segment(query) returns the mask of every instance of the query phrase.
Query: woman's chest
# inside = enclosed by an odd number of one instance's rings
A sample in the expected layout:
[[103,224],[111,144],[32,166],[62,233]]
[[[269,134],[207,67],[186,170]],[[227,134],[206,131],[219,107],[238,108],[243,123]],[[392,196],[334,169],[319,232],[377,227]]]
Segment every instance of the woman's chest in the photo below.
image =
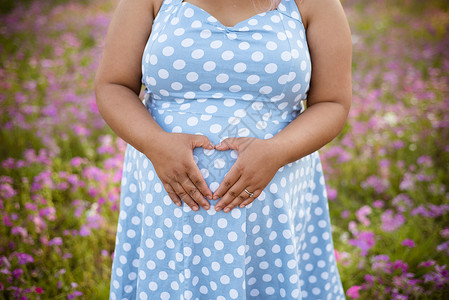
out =
[[310,57],[302,23],[282,10],[275,10],[257,14],[230,27],[225,26],[203,9],[182,0],[164,1],[154,21],[152,31],[145,47],[142,59],[142,80],[157,97],[169,96],[186,98],[190,95],[194,98],[210,96],[211,90],[219,97],[235,93],[247,98],[262,97],[271,102],[293,93],[305,95],[310,77],[311,67]]

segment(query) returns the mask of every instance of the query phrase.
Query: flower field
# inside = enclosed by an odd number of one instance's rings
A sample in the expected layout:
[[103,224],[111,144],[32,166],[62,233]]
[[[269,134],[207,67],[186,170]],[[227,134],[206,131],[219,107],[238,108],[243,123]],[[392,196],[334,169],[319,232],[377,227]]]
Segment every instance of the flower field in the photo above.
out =
[[[125,143],[114,135],[99,115],[93,91],[93,82],[108,25],[117,1],[94,0],[90,1],[28,1],[3,10],[0,18],[0,299],[107,299],[119,208],[120,183]],[[449,46],[449,5],[445,1],[389,0],[370,1],[342,0],[351,27],[353,43],[353,103],[348,121],[342,133],[320,151],[327,183],[334,241],[339,269],[348,299],[448,299],[449,291]]]

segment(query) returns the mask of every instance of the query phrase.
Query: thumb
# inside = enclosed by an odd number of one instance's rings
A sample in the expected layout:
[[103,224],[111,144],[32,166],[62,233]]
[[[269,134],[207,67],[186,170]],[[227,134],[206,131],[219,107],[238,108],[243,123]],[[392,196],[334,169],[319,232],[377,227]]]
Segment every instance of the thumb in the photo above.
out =
[[221,142],[215,146],[215,148],[221,151],[222,150],[227,150],[231,149],[238,150],[240,143],[240,138],[238,137],[232,137],[224,139],[222,142]]
[[195,135],[192,140],[192,148],[198,147],[202,147],[206,149],[210,149],[210,150],[214,149],[214,147],[213,143],[209,140],[207,136],[203,135]]

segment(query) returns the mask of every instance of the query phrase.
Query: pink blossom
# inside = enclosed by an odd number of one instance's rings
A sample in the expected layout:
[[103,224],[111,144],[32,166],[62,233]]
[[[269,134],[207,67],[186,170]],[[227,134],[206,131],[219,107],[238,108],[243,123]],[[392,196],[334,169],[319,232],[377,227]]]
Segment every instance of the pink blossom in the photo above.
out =
[[1,183],[0,186],[0,196],[5,199],[8,199],[16,195],[17,195],[17,191],[15,191],[11,185],[12,184],[6,183]]
[[351,213],[350,210],[343,210],[340,215],[341,215],[342,218],[347,218],[349,217]]
[[356,299],[360,297],[359,291],[363,288],[361,286],[353,285],[355,286],[351,286],[346,292],[348,296],[354,299]]
[[12,271],[13,278],[14,277],[16,279],[17,279],[23,275],[23,270],[19,268]]
[[356,235],[354,239],[349,239],[348,242],[351,245],[358,247],[361,251],[361,255],[366,256],[368,252],[368,250],[372,248],[374,246],[375,242],[375,236],[373,232],[369,231],[362,231]]
[[406,239],[404,240],[403,240],[401,244],[402,246],[406,246],[410,248],[416,247],[415,246],[415,244],[413,240],[411,239]]
[[329,200],[334,201],[336,199],[337,195],[337,190],[329,187],[327,187],[327,195]]
[[55,245],[62,245],[62,238],[58,237],[56,237],[54,238],[48,242],[49,247],[50,246]]
[[82,225],[80,229],[80,236],[86,236],[90,235],[91,231],[89,227],[86,225]]
[[12,158],[7,158],[6,160],[2,161],[2,167],[6,169],[14,169],[15,167],[15,160]]
[[428,261],[424,261],[418,264],[418,267],[427,267],[432,266],[436,264],[436,261],[432,260],[426,260]]
[[79,157],[74,157],[73,159],[72,157],[71,164],[73,167],[77,167],[81,165],[82,164],[87,163],[87,159]]
[[440,235],[444,238],[449,238],[449,227],[446,227],[440,231]]
[[53,221],[56,219],[56,211],[54,207],[49,207],[51,206],[44,208],[39,210],[39,216],[42,217],[46,217],[48,220]]
[[420,156],[417,160],[418,165],[422,165],[427,167],[431,167],[433,164],[432,158],[431,157],[427,155],[422,155],[424,156]]
[[15,225],[11,222],[11,221],[9,216],[5,214],[3,217],[3,223],[7,226],[11,227]]
[[405,221],[405,217],[401,214],[400,213],[394,214],[393,210],[389,209],[387,209],[381,216],[382,224],[381,226],[382,230],[389,232],[397,230],[397,229],[403,225]]
[[16,226],[11,229],[11,233],[14,235],[21,235],[23,237],[27,237],[28,235],[28,233],[26,229],[20,226]]
[[370,206],[366,205],[365,205],[360,208],[360,209],[356,211],[356,216],[359,222],[361,222],[364,226],[368,226],[370,225],[370,221],[366,216],[370,214],[371,212],[372,211]]
[[374,201],[372,206],[376,208],[382,208],[384,205],[384,201],[382,200],[376,200]]
[[375,175],[370,175],[366,180],[361,183],[361,185],[363,188],[367,188],[372,187],[376,192],[377,193],[382,193],[386,191],[390,185],[388,180],[382,179]]
[[25,202],[25,207],[27,210],[36,211],[37,209],[37,205],[33,203],[27,202],[26,204]]
[[18,259],[18,263],[22,265],[29,263],[35,262],[32,256],[26,253],[17,253],[16,256]]

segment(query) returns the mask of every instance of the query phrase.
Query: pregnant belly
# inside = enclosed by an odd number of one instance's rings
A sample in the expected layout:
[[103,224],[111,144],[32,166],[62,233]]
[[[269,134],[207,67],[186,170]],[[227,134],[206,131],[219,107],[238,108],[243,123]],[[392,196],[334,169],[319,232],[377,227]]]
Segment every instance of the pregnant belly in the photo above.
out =
[[[180,132],[192,134],[199,134],[207,136],[212,143],[216,145],[227,137],[251,137],[263,139],[269,139],[285,127],[291,121],[274,110],[270,103],[235,101],[212,99],[203,103],[195,101],[184,103],[178,103],[174,101],[155,101],[146,104],[147,108],[160,127],[167,132]],[[214,191],[222,181],[226,174],[235,162],[238,154],[236,150],[208,150],[197,146],[193,151],[193,157],[211,190]]]

